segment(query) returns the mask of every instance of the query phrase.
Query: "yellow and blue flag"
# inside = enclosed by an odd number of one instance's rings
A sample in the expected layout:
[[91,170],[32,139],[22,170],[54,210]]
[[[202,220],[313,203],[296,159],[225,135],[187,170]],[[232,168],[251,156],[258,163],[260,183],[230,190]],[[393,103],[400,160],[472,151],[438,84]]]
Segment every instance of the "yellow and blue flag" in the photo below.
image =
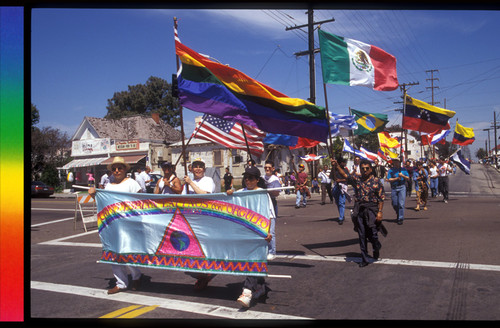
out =
[[384,114],[374,113],[369,113],[357,110],[351,109],[351,112],[355,117],[356,122],[358,126],[357,130],[354,130],[354,135],[360,135],[372,133],[377,133],[384,130],[385,127],[388,122],[388,116]]

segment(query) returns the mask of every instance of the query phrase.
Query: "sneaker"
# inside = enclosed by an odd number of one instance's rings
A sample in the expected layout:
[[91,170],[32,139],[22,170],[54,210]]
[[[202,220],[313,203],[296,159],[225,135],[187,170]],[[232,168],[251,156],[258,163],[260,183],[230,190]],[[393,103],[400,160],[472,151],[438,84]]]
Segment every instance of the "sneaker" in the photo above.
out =
[[447,200],[443,200],[445,201],[443,202],[447,204],[449,202]]
[[338,223],[340,225],[342,225],[344,221],[345,220],[339,220]]
[[402,225],[403,224],[403,220],[398,220],[397,223],[398,225]]
[[299,206],[295,206],[295,209],[299,209],[301,207]]
[[251,290],[244,288],[242,293],[237,300],[237,301],[242,307],[246,307],[246,308],[250,307],[250,303],[252,298],[252,294]]
[[275,259],[276,257],[276,255],[274,254],[269,253],[267,256],[267,261],[271,261]]

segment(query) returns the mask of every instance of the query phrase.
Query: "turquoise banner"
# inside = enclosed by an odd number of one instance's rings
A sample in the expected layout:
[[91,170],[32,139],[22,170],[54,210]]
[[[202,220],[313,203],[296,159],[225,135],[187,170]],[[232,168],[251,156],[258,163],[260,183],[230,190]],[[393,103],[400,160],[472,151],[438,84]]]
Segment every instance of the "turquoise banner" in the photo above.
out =
[[224,193],[195,195],[161,195],[117,192],[98,189],[96,195],[98,214],[98,228],[103,248],[101,262],[146,267],[203,273],[214,273],[259,276],[267,276],[267,250],[268,244],[264,239],[268,233],[270,225],[270,214],[269,197],[266,190],[237,192],[230,196]]

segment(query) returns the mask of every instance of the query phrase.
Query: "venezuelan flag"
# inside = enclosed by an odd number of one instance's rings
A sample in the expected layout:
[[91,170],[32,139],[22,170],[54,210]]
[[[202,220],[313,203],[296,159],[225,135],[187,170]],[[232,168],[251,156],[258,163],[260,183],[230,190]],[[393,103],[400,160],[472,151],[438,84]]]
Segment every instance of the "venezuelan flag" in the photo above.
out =
[[211,60],[187,47],[176,40],[176,53],[183,64],[178,79],[179,97],[181,105],[191,110],[209,114],[227,120],[237,122],[258,128],[266,132],[291,135],[326,142],[328,135],[328,126],[325,109],[305,100],[289,97],[251,78],[238,70]]
[[357,110],[350,109],[351,113],[355,116],[356,123],[358,124],[358,129],[354,130],[354,135],[361,135],[371,133],[376,133],[382,131],[385,127],[388,122],[388,116],[384,114],[373,113],[369,113]]
[[433,133],[436,131],[446,130],[450,129],[448,120],[453,117],[456,113],[452,111],[433,106],[422,101],[406,96],[406,102],[405,113],[403,119],[403,129],[418,131],[428,133]]
[[454,136],[452,142],[454,144],[465,146],[466,145],[472,144],[475,140],[475,135],[473,131],[473,128],[468,128],[461,125],[457,122],[455,127]]

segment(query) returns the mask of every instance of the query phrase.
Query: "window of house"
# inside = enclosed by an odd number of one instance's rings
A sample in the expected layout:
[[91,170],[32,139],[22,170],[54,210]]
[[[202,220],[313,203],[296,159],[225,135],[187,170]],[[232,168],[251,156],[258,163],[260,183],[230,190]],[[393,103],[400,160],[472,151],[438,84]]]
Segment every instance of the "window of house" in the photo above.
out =
[[214,166],[222,166],[223,164],[223,156],[222,151],[224,150],[213,150],[213,160]]

